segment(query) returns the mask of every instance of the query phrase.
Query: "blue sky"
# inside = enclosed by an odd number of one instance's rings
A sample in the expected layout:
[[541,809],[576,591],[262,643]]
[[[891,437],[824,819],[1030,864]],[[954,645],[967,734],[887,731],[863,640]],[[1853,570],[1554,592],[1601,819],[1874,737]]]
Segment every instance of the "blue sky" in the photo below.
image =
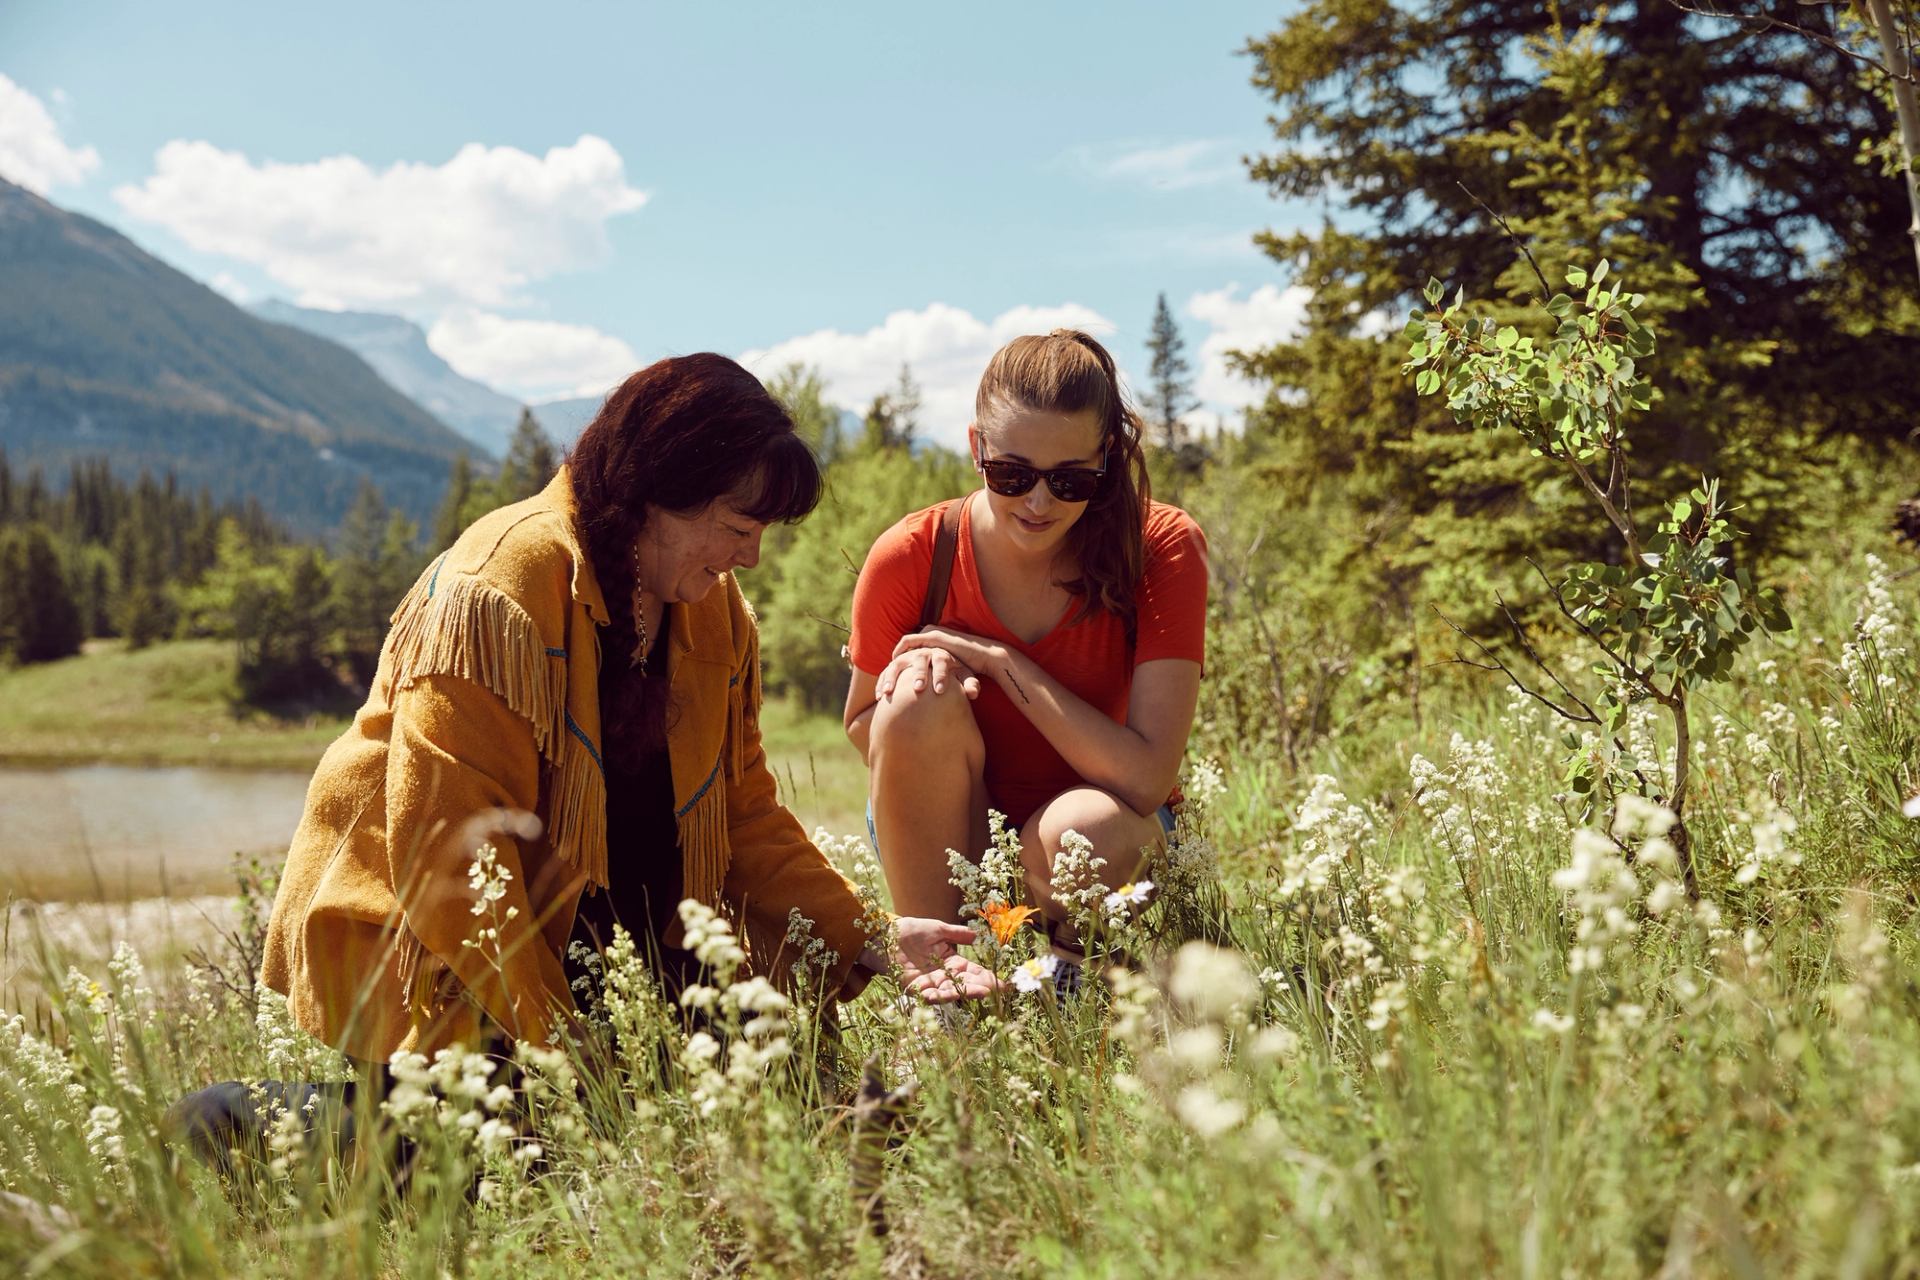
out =
[[628,366],[674,352],[718,348],[769,369],[791,358],[819,365],[834,399],[857,409],[908,359],[926,387],[930,434],[955,440],[984,356],[1011,334],[1071,321],[1102,329],[1126,368],[1144,370],[1144,338],[1156,294],[1165,290],[1184,328],[1209,410],[1231,416],[1253,393],[1223,374],[1221,351],[1278,337],[1299,311],[1283,272],[1247,244],[1254,229],[1319,219],[1319,209],[1280,206],[1246,179],[1240,156],[1266,147],[1265,108],[1239,47],[1277,22],[1278,7],[1228,3],[569,5],[69,5],[13,0],[0,15],[0,172],[118,227],[181,268],[242,299],[268,296],[409,315],[457,368],[530,400],[597,390]]

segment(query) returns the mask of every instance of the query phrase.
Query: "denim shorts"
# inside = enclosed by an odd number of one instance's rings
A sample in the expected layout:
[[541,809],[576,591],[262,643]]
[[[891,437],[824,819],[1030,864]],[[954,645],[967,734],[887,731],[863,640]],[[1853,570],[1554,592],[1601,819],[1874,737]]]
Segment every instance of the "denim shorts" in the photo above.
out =
[[[1175,830],[1176,820],[1171,808],[1164,804],[1157,808],[1154,815],[1159,822],[1166,837],[1170,840]],[[866,823],[871,847],[878,853],[878,844],[871,798],[866,805]]]

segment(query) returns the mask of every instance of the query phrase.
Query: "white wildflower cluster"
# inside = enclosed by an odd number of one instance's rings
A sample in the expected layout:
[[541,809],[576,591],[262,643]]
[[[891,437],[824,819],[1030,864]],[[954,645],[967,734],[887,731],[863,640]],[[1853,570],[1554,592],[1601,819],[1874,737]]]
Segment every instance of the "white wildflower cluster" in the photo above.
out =
[[1574,944],[1569,953],[1569,968],[1575,973],[1603,969],[1611,950],[1638,929],[1628,911],[1641,890],[1639,882],[1614,843],[1598,833],[1582,829],[1573,834],[1571,865],[1552,873],[1552,884],[1566,894],[1576,915]]
[[864,836],[836,836],[820,825],[813,833],[813,842],[832,863],[842,869],[852,883],[863,908],[858,924],[868,939],[884,949],[889,949],[893,917],[884,904],[884,873],[872,845]]
[[463,947],[479,950],[491,949],[497,960],[501,949],[500,928],[518,916],[518,907],[508,905],[503,911],[498,904],[506,897],[513,877],[511,869],[501,861],[498,849],[489,841],[483,841],[476,848],[474,860],[470,865],[468,883],[475,897],[470,910],[472,916],[485,918],[486,922],[479,927],[473,936],[463,940]]
[[284,995],[256,982],[254,989],[255,1037],[265,1059],[268,1077],[283,1080],[314,1079],[331,1075],[341,1063],[338,1052],[311,1036],[294,1021]]
[[699,1116],[706,1117],[750,1099],[771,1069],[790,1057],[791,1002],[763,976],[736,977],[745,957],[728,922],[703,903],[688,898],[678,908],[688,947],[710,971],[713,985],[690,984],[681,993],[682,1006],[706,1015],[705,1025],[688,1034],[677,1055],[682,1069],[692,1083],[691,1100]]
[[[10,1090],[26,1104],[30,1113],[41,1110],[43,1102],[56,1112],[76,1108],[85,1100],[85,1088],[78,1082],[72,1061],[51,1044],[31,1034],[23,1015],[14,1014],[0,1021],[0,1074],[8,1080]],[[56,1119],[54,1128],[61,1127]]]
[[632,934],[616,922],[612,938],[601,955],[600,1006],[624,1057],[629,1063],[651,1062],[668,1024],[665,1001],[652,968],[640,954]]
[[1789,749],[1797,733],[1797,726],[1793,710],[1784,702],[1772,701],[1762,705],[1757,717],[1756,728],[1745,735],[1744,744],[1746,755],[1756,767],[1767,768],[1771,762]]
[[974,921],[976,930],[985,938],[985,928],[980,919],[991,907],[1008,905],[1013,900],[1015,887],[1022,880],[1021,847],[1018,830],[1007,826],[1004,814],[989,809],[990,844],[977,863],[955,850],[948,849],[949,881],[962,894],[961,919]]
[[1243,1019],[1249,1011],[1258,1007],[1261,993],[1259,984],[1239,953],[1219,948],[1205,942],[1193,941],[1183,945],[1175,955],[1166,990],[1182,1009],[1196,1019],[1216,1023],[1227,1023]]
[[99,1164],[111,1174],[125,1175],[127,1159],[121,1113],[111,1105],[99,1104],[91,1108],[84,1136],[89,1152]]
[[108,965],[109,982],[114,1000],[122,1020],[135,1019],[151,1027],[158,1020],[159,1010],[147,981],[144,965],[138,953],[125,939],[117,940]]
[[1610,830],[1616,841],[1626,844],[1638,844],[1635,861],[1639,873],[1651,881],[1646,887],[1645,907],[1655,917],[1668,915],[1686,903],[1686,893],[1680,878],[1678,851],[1668,837],[1678,820],[1673,812],[1635,793],[1624,793],[1617,798],[1615,815]]
[[1751,884],[1779,868],[1795,867],[1802,863],[1802,855],[1790,845],[1790,838],[1797,829],[1797,822],[1793,815],[1777,805],[1773,805],[1764,817],[1754,821],[1743,814],[1740,819],[1747,824],[1752,843],[1742,866],[1736,871],[1735,880],[1741,884]]
[[437,1051],[431,1061],[417,1052],[395,1052],[389,1063],[394,1082],[381,1107],[403,1133],[418,1140],[433,1138],[450,1141],[459,1149],[487,1157],[507,1154],[519,1135],[510,1118],[517,1094],[509,1084],[494,1082],[503,1064],[499,1059],[455,1045]]
[[1891,592],[1891,576],[1885,563],[1877,556],[1870,553],[1866,555],[1867,573],[1864,594],[1850,640],[1842,648],[1841,665],[1849,691],[1858,697],[1868,692],[1870,670],[1873,676],[1872,684],[1881,694],[1891,690],[1898,680],[1886,669],[1905,657],[1907,652],[1900,642],[1902,631],[1900,611]]
[[1201,835],[1183,829],[1168,845],[1156,862],[1156,884],[1163,894],[1178,901],[1190,902],[1218,879],[1218,860],[1213,844]]
[[1500,796],[1507,786],[1509,779],[1493,741],[1469,739],[1456,731],[1451,736],[1449,750],[1449,768],[1457,790],[1471,801],[1489,802]]
[[1626,705],[1622,736],[1624,746],[1617,764],[1618,771],[1627,774],[1638,773],[1645,776],[1671,775],[1673,759],[1670,751],[1663,756],[1658,745],[1656,726],[1659,710],[1657,704],[1647,698],[1631,698],[1628,691],[1623,688],[1617,694]]
[[1416,753],[1408,766],[1414,802],[1431,828],[1451,854],[1458,859],[1474,849],[1472,825],[1465,807],[1454,800],[1451,789],[1456,780],[1452,774],[1441,769],[1423,755]]
[[1337,883],[1343,867],[1356,859],[1356,849],[1374,831],[1371,820],[1363,808],[1349,803],[1332,776],[1315,775],[1308,794],[1295,815],[1292,829],[1296,840],[1294,848],[1282,855],[1277,899],[1303,916],[1324,916],[1330,914],[1334,905],[1330,893]]
[[790,909],[784,942],[794,957],[791,968],[795,981],[803,986],[820,979],[840,962],[839,953],[813,933],[814,923],[796,907]]
[[1553,713],[1537,699],[1515,684],[1509,684],[1506,689],[1506,705],[1503,719],[1514,737],[1519,741],[1530,746],[1539,744],[1551,733],[1553,726]]
[[[1261,985],[1241,954],[1196,941],[1185,944],[1174,956],[1165,984],[1164,1000],[1143,978],[1115,974],[1115,1034],[1136,1049],[1139,1074],[1117,1082],[1128,1089],[1150,1091],[1179,1123],[1203,1141],[1234,1134],[1256,1144],[1270,1143],[1278,1137],[1278,1122],[1272,1114],[1256,1109],[1261,1086],[1255,1076],[1298,1054],[1299,1036],[1282,1026],[1258,1026],[1252,1018],[1262,1005]],[[1156,1043],[1159,1025],[1166,1026],[1165,1040]]]
[[1185,801],[1202,811],[1210,809],[1227,791],[1223,770],[1216,760],[1209,756],[1191,762],[1181,791]]
[[1050,882],[1051,897],[1066,910],[1068,922],[1084,936],[1089,933],[1109,893],[1100,875],[1107,862],[1094,854],[1092,842],[1076,830],[1069,829],[1061,835],[1059,848],[1055,856]]

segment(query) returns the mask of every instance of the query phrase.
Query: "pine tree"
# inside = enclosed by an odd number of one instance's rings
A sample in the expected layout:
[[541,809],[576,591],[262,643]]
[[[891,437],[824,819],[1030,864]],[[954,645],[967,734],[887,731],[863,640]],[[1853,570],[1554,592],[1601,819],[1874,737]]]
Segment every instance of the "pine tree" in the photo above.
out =
[[48,529],[38,523],[0,531],[0,650],[17,663],[47,662],[78,653],[83,636],[81,618]]
[[497,505],[507,505],[533,496],[541,491],[552,478],[559,465],[559,455],[554,444],[541,427],[531,410],[523,407],[497,481]]
[[786,409],[795,422],[796,430],[824,463],[831,463],[842,451],[839,411],[826,401],[824,384],[818,369],[795,362],[788,365],[767,382],[767,389]]
[[[1443,419],[1393,386],[1392,353],[1336,348],[1338,338],[1374,344],[1358,331],[1370,317],[1403,315],[1429,274],[1487,298],[1514,255],[1494,212],[1510,222],[1541,216],[1543,195],[1522,185],[1528,161],[1500,139],[1547,136],[1574,103],[1549,81],[1537,42],[1588,23],[1614,97],[1593,122],[1624,142],[1643,177],[1617,216],[1646,243],[1667,246],[1697,292],[1662,320],[1665,405],[1656,405],[1644,438],[1734,483],[1723,448],[1793,453],[1806,434],[1835,431],[1899,436],[1920,389],[1920,309],[1883,281],[1910,275],[1903,193],[1856,158],[1894,130],[1890,111],[1857,85],[1857,69],[1843,53],[1784,29],[1742,36],[1663,0],[1518,5],[1499,0],[1312,0],[1250,46],[1256,86],[1272,99],[1277,150],[1254,161],[1251,175],[1281,198],[1334,199],[1339,211],[1323,229],[1259,235],[1258,243],[1316,293],[1305,336],[1250,363],[1286,397],[1314,402],[1305,445],[1346,460],[1341,472],[1391,466],[1402,423]],[[1715,384],[1746,397],[1740,428],[1687,413],[1689,393]],[[1801,7],[1795,17],[1831,33],[1832,12]],[[1792,357],[1755,362],[1754,353],[1773,349]]]
[[475,481],[472,463],[464,452],[455,457],[446,492],[436,513],[431,545],[436,552],[451,546],[465,527],[463,515],[473,496]]
[[365,479],[340,527],[332,583],[332,614],[340,651],[359,679],[369,680],[386,629],[387,619],[399,597],[388,598],[389,576],[385,569],[385,541],[390,512],[376,487]]
[[1183,435],[1182,417],[1197,406],[1189,387],[1190,365],[1185,354],[1185,343],[1162,291],[1158,296],[1148,339],[1150,391],[1146,404],[1150,426],[1159,432],[1163,448],[1172,454],[1180,449]]
[[897,448],[911,450],[917,438],[921,424],[920,417],[923,405],[921,388],[913,377],[910,365],[902,361],[896,385],[891,397],[893,442]]

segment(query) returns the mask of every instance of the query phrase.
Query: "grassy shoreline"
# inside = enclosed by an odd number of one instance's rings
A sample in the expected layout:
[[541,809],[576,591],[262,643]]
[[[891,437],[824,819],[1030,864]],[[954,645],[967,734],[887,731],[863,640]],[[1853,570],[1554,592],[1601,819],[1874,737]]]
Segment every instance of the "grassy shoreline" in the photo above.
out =
[[93,764],[311,771],[327,746],[351,720],[352,708],[344,697],[328,705],[274,712],[244,706],[237,697],[231,643],[188,639],[131,651],[121,642],[96,642],[77,657],[0,672],[0,764],[16,767],[60,767]]

